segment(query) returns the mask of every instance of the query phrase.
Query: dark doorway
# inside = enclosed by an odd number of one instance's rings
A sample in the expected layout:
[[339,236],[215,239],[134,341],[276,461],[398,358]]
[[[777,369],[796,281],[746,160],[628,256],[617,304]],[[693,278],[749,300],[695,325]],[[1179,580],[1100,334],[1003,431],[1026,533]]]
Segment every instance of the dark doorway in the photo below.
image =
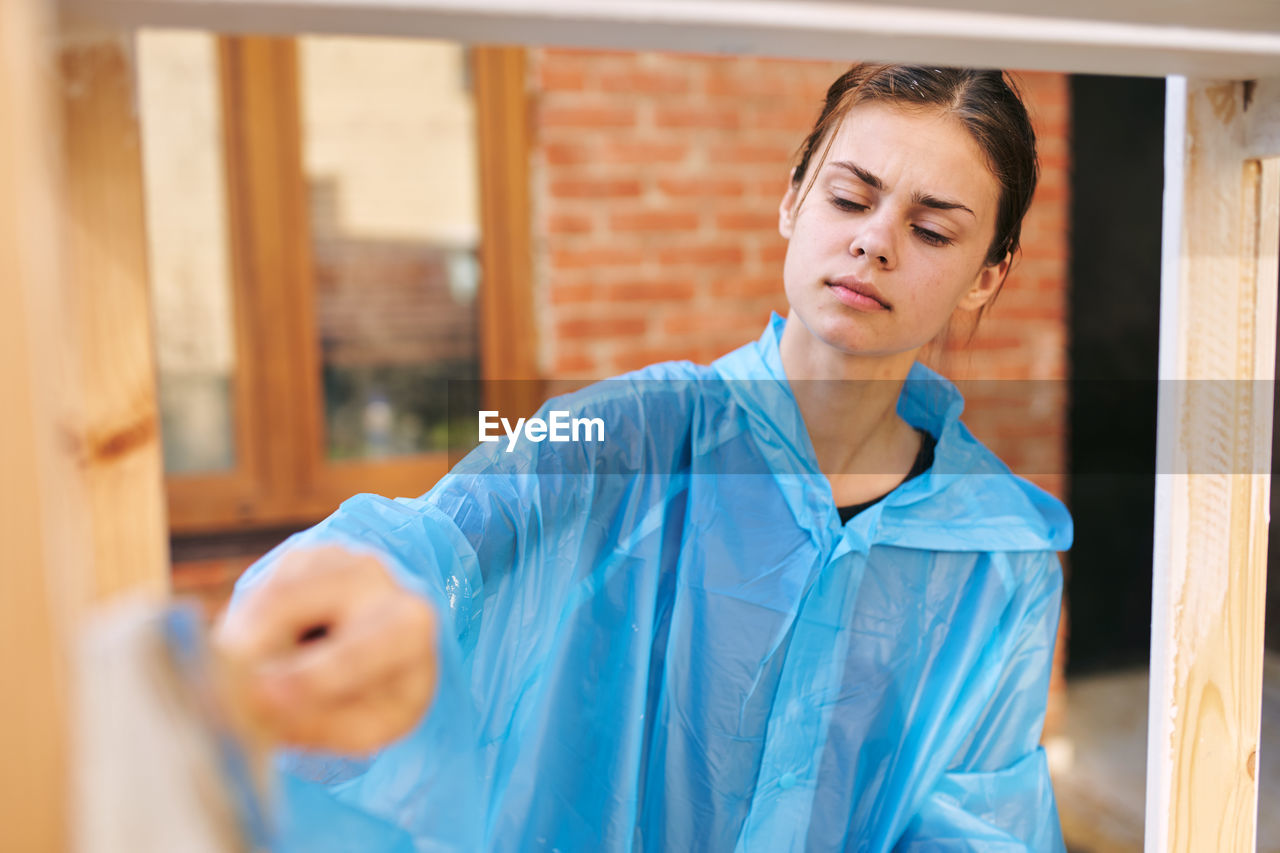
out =
[[1157,370],[1158,356],[1164,97],[1163,79],[1075,76],[1071,82],[1071,142],[1070,339],[1071,399],[1069,456],[1071,469],[1069,500],[1075,522],[1075,543],[1069,557],[1067,588],[1070,618],[1068,674],[1146,664],[1149,656]]

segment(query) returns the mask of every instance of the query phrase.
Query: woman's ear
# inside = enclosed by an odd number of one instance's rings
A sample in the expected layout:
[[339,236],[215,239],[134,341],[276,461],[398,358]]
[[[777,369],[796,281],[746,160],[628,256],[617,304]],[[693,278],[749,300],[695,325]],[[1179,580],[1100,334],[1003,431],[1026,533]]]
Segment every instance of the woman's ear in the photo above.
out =
[[[789,181],[788,188],[781,201],[779,209],[779,233],[785,239],[791,239],[793,232],[795,209],[797,194],[795,184]],[[791,178],[794,178],[795,170],[791,171]]]
[[1012,258],[1011,254],[1006,254],[1004,258],[996,264],[984,265],[978,274],[971,288],[963,294],[957,307],[967,310],[976,310],[987,304],[998,292],[1010,269]]

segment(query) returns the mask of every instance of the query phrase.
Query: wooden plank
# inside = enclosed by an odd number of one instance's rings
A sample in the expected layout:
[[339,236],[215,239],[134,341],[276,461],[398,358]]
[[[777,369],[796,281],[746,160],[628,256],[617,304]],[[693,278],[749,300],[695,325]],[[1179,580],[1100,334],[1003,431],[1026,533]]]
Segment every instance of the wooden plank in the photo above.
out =
[[521,0],[64,0],[64,7],[82,20],[129,25],[177,26],[276,34],[305,32],[434,37],[481,43],[545,44],[822,58],[900,61],[1100,73],[1151,75],[1184,74],[1227,79],[1280,75],[1280,23],[1263,0],[1166,4],[1100,2],[1066,17],[1060,4],[1045,0],[1024,4],[987,0],[903,4],[767,0]]
[[531,223],[532,219],[529,174],[531,120],[525,83],[526,53],[521,49],[483,48],[473,52],[473,74],[476,106],[482,226],[481,264],[483,272],[480,293],[481,362],[487,408],[519,416],[531,416],[544,398],[537,355],[536,312],[533,296]]
[[1276,327],[1277,239],[1280,235],[1280,175],[1274,165],[1244,158],[1244,84],[1172,79],[1168,81],[1159,411],[1146,837],[1147,851],[1253,851],[1257,801],[1257,749],[1260,719],[1272,398]]
[[128,589],[163,594],[168,590],[168,553],[147,272],[140,138],[134,101],[132,50],[127,34],[66,41],[60,55],[67,207],[66,247],[75,321],[75,337],[84,380],[82,464],[90,496],[96,569],[92,595],[99,599]]
[[71,337],[58,237],[61,215],[57,154],[58,125],[51,76],[42,47],[48,43],[49,9],[44,0],[5,0],[0,6],[0,219],[0,388],[4,389],[4,417],[0,419],[0,538],[5,546],[0,565],[0,696],[5,704],[0,736],[0,848],[17,851],[53,851],[66,849],[68,772],[67,723],[67,626],[75,613],[79,577],[93,566],[87,544],[88,515],[77,465],[74,403],[75,365],[65,344]]
[[247,323],[238,334],[252,342],[254,363],[246,365],[244,376],[251,381],[253,404],[243,416],[250,421],[244,453],[255,476],[251,515],[256,520],[280,518],[296,512],[293,505],[307,477],[306,454],[322,443],[319,357],[315,321],[308,189],[303,171],[296,42],[292,39],[245,37],[224,40],[222,46],[230,192],[238,296],[243,296]]

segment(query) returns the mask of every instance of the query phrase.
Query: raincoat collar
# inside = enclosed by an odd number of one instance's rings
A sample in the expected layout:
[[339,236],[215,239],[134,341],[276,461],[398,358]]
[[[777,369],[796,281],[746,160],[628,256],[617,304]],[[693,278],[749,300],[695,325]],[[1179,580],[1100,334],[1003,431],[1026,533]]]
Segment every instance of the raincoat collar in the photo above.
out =
[[839,536],[842,528],[858,551],[874,543],[943,551],[1010,551],[1067,550],[1072,540],[1072,520],[1064,505],[1045,491],[1016,475],[973,436],[960,420],[965,400],[951,382],[920,363],[913,364],[898,403],[898,413],[910,424],[928,431],[937,439],[933,466],[842,526],[832,499],[829,484],[821,471],[781,361],[779,342],[786,320],[775,312],[760,339],[716,360],[711,367],[721,378],[733,380],[727,384],[749,415],[751,429],[779,479],[796,518],[821,544]]

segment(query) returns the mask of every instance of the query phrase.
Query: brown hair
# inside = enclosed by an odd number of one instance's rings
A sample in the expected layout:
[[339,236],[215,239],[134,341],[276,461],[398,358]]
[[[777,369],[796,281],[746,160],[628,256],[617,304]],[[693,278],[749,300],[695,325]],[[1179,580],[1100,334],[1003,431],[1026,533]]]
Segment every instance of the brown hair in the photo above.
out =
[[[869,102],[887,102],[907,108],[938,108],[958,119],[968,130],[987,159],[987,165],[1000,187],[995,234],[984,261],[991,266],[1019,250],[1021,224],[1031,202],[1039,175],[1035,136],[1017,84],[1002,71],[919,67],[862,63],[853,66],[829,86],[821,115],[799,149],[791,183],[799,190],[818,146],[826,140],[818,162],[824,161],[839,123],[853,106]],[[816,177],[816,168],[801,196],[805,195]]]

